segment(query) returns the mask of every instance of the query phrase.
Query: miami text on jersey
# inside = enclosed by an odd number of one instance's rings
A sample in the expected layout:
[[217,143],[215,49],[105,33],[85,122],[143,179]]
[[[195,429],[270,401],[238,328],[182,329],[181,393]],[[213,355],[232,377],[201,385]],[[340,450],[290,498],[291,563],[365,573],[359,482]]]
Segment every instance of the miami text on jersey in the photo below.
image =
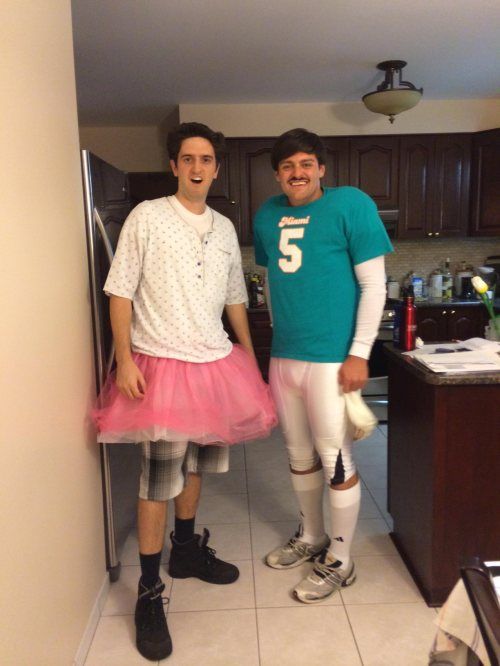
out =
[[279,227],[282,227],[290,225],[307,225],[310,220],[310,216],[303,218],[296,218],[292,216],[285,216],[281,218],[278,224]]

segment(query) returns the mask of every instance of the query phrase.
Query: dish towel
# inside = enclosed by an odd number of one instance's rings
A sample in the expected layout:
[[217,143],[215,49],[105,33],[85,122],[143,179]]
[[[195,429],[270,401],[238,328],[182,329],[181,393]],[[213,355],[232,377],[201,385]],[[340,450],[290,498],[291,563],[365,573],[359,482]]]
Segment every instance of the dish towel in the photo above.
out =
[[348,418],[355,427],[354,440],[360,440],[370,436],[378,423],[378,419],[365,403],[361,395],[361,390],[349,392],[344,394]]

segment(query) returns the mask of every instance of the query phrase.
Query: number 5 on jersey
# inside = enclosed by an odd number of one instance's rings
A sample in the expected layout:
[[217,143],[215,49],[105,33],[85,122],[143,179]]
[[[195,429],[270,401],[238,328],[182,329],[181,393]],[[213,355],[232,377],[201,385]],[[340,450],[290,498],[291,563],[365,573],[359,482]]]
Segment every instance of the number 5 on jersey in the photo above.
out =
[[303,238],[305,229],[302,227],[300,228],[284,228],[281,232],[279,244],[279,250],[286,258],[280,258],[278,263],[281,270],[286,273],[294,273],[302,266],[302,249],[290,241]]

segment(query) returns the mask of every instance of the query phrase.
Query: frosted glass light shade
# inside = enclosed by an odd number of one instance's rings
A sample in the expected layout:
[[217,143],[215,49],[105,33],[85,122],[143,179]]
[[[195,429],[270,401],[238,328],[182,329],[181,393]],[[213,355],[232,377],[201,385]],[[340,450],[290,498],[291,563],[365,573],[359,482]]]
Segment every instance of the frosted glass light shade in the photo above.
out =
[[361,98],[365,105],[370,111],[390,116],[393,116],[410,109],[417,105],[423,95],[419,90],[403,89],[393,89],[391,90],[377,91],[366,94]]

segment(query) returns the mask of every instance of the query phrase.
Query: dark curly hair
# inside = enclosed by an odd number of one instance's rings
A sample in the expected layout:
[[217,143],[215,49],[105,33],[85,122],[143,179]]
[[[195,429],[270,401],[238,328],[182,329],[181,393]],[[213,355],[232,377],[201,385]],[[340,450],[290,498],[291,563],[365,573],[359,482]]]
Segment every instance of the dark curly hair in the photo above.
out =
[[213,147],[217,164],[219,164],[226,151],[226,145],[224,135],[220,132],[215,132],[205,125],[200,123],[192,122],[188,123],[182,123],[173,130],[168,133],[167,140],[167,147],[170,159],[177,165],[178,155],[183,141],[188,138],[199,137],[203,138],[210,142]]
[[325,147],[320,137],[314,133],[302,128],[296,128],[286,132],[279,137],[273,147],[271,153],[271,163],[274,171],[278,170],[279,163],[298,152],[302,152],[315,155],[320,165],[324,165],[326,156]]

